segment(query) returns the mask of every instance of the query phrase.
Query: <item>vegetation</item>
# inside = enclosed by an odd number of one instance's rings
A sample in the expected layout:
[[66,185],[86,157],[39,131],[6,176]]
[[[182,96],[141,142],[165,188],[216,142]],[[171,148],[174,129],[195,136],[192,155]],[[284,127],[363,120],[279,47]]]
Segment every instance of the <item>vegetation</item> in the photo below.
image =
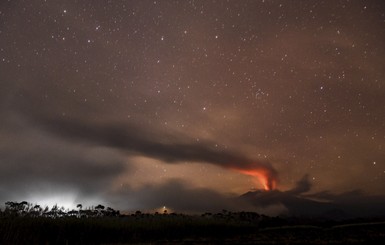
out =
[[359,220],[339,222],[335,221],[298,218],[269,217],[252,212],[231,212],[224,210],[219,213],[205,213],[201,215],[190,215],[171,213],[158,213],[150,214],[137,211],[131,214],[122,214],[118,211],[102,205],[83,209],[82,205],[78,205],[76,210],[66,210],[56,205],[51,208],[45,208],[25,202],[7,202],[4,210],[0,210],[0,244],[109,244],[146,243],[183,244],[187,243],[194,244],[280,244],[284,243],[309,244],[324,244],[328,242],[339,244],[353,243],[357,244],[385,241],[385,220]]
[[77,205],[78,210],[67,210],[63,207],[59,207],[58,205],[54,205],[50,210],[47,205],[44,209],[39,205],[33,205],[25,201],[21,202],[5,202],[5,211],[1,212],[2,216],[19,217],[43,217],[52,218],[75,217],[79,218],[102,217],[116,217],[120,216],[120,212],[113,209],[109,207],[105,208],[103,205],[99,205],[92,207],[83,210],[81,204]]

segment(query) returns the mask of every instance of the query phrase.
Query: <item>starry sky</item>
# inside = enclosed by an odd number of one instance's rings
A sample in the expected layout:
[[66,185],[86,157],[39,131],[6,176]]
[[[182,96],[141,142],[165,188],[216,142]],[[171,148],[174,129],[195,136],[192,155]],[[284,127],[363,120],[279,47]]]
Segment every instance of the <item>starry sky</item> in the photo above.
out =
[[221,207],[229,197],[240,195],[250,190],[269,188],[285,191],[294,189],[304,175],[311,186],[307,193],[344,193],[359,190],[366,195],[385,195],[385,8],[383,1],[255,0],[200,0],[113,1],[5,0],[0,2],[0,201],[25,200],[36,202],[57,202],[70,205],[77,203],[105,203],[121,209],[152,209],[166,205],[182,210],[202,210]]

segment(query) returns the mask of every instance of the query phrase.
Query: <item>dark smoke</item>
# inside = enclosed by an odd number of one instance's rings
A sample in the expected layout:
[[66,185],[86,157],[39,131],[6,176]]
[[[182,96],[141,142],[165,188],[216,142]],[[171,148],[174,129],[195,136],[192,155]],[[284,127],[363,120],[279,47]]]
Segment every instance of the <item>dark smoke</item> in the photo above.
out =
[[161,160],[170,163],[174,163],[186,161],[199,162],[205,162],[220,166],[225,168],[257,171],[263,174],[266,178],[268,185],[272,187],[277,179],[277,172],[269,162],[252,159],[238,153],[222,149],[219,150],[213,147],[214,143],[210,142],[197,142],[191,139],[166,135],[162,135],[135,126],[123,124],[95,124],[66,120],[48,119],[44,119],[40,124],[50,131],[61,136],[74,141],[84,141],[90,144],[108,146],[128,152],[128,154],[145,156]]

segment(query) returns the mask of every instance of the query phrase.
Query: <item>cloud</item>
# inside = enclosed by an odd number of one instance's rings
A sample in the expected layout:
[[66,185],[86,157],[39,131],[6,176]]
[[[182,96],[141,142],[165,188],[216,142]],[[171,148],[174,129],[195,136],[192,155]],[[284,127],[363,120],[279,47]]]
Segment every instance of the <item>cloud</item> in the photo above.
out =
[[216,149],[213,142],[198,142],[194,141],[190,138],[173,135],[165,135],[151,129],[145,129],[132,125],[114,123],[106,124],[100,124],[88,122],[50,118],[40,118],[38,125],[43,125],[44,129],[70,141],[79,142],[86,142],[92,145],[104,146],[122,150],[129,155],[139,155],[154,158],[169,163],[175,163],[188,161],[195,162],[204,162],[220,166],[226,168],[244,170],[254,170],[259,171],[265,175],[268,183],[275,182],[278,177],[278,173],[268,161],[262,161],[257,159],[253,159],[238,153],[223,149]]
[[4,113],[8,116],[0,130],[4,139],[9,139],[0,143],[0,200],[22,200],[29,198],[52,196],[56,193],[63,193],[75,200],[84,203],[91,203],[87,200],[98,200],[125,210],[130,209],[153,209],[161,205],[170,205],[174,210],[191,212],[218,211],[224,209],[235,210],[250,209],[257,210],[252,205],[246,204],[242,201],[234,201],[226,195],[210,189],[189,187],[187,183],[180,180],[173,180],[160,183],[153,183],[145,185],[137,189],[130,189],[123,191],[113,191],[114,181],[120,176],[130,170],[131,166],[127,159],[137,155],[154,158],[170,164],[187,161],[196,162],[204,162],[227,168],[262,169],[275,178],[277,174],[274,168],[267,162],[260,162],[230,151],[216,149],[211,142],[191,143],[191,139],[184,137],[163,134],[159,131],[121,124],[107,124],[85,123],[78,121],[47,119],[38,121],[13,113]]
[[222,194],[213,190],[204,188],[196,188],[192,187],[187,183],[179,179],[172,179],[160,184],[148,184],[136,189],[126,187],[116,192],[113,193],[105,199],[110,201],[114,207],[118,207],[126,210],[128,206],[131,211],[138,210],[147,211],[159,209],[161,207],[166,206],[170,211],[194,213],[211,212],[218,212],[224,209],[237,211],[252,210],[256,211],[257,209],[248,203],[236,198],[232,198],[227,195]]
[[126,164],[126,158],[119,152],[107,147],[90,147],[84,144],[80,144],[63,140],[43,131],[39,130],[19,117],[9,117],[6,124],[1,128],[0,133],[3,139],[8,139],[0,143],[0,200],[24,199],[34,193],[39,195],[45,192],[49,193],[65,191],[81,196],[85,199],[89,196],[98,195],[109,190],[111,181],[123,172],[129,170],[129,165]]
[[295,187],[290,190],[289,190],[286,192],[291,194],[296,195],[300,194],[305,193],[311,190],[312,184],[309,179],[309,175],[307,174],[306,174],[297,182]]

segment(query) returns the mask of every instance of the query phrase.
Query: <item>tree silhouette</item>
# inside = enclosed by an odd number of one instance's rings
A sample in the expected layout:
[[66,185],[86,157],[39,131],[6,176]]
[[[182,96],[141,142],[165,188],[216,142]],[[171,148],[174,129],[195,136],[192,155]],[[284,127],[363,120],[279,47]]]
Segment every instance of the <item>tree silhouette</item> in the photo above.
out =
[[36,204],[34,205],[25,201],[20,202],[8,201],[5,204],[5,210],[0,212],[1,215],[12,216],[20,216],[37,217],[58,218],[67,217],[80,218],[103,217],[107,216],[112,217],[120,217],[120,212],[110,207],[106,207],[100,204],[94,207],[88,208],[83,210],[83,205],[79,204],[76,206],[79,210],[65,210],[65,208],[60,206],[56,204],[50,208],[47,206],[43,209],[40,205]]
[[104,210],[105,207],[102,205],[100,204],[95,207],[97,217],[98,216],[103,216]]

